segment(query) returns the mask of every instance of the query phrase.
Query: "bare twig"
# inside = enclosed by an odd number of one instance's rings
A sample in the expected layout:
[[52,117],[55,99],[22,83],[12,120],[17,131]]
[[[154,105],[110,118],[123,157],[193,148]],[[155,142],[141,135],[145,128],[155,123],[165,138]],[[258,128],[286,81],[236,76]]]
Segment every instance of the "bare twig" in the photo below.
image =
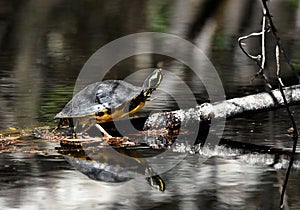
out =
[[[261,60],[261,55],[255,55],[257,56],[249,54],[244,48],[243,46],[246,44],[242,42],[242,41],[247,39],[251,37],[258,36],[260,36],[264,33],[262,32],[254,32],[250,34],[245,36],[239,37],[238,40],[239,45],[243,52],[251,59],[257,62],[261,61],[259,60]],[[259,67],[261,65],[258,63]]]
[[[260,32],[255,32],[245,36],[239,38],[238,41],[239,45],[242,50],[248,57],[256,62],[259,67],[259,71],[255,74],[255,76],[252,80],[257,77],[262,76],[266,83],[269,88],[271,89],[272,87],[265,73],[264,73],[266,57],[265,48],[265,35],[267,31],[268,33],[269,28],[267,28],[266,23],[266,19],[265,12],[267,11],[263,10],[264,14],[262,20],[262,28]],[[244,40],[256,36],[261,36],[261,46],[262,46],[261,50],[261,54],[254,56],[256,55],[252,55],[245,50],[243,46],[245,43],[241,42]]]
[[280,209],[283,209],[284,207],[284,197],[286,189],[288,182],[290,172],[294,162],[294,157],[296,153],[297,144],[298,140],[298,131],[295,120],[292,113],[291,112],[287,101],[283,90],[283,86],[282,86],[279,81],[279,89],[283,98],[284,104],[292,123],[293,131],[293,138],[292,136],[293,142],[292,154],[291,156],[288,168],[287,169],[286,175],[283,187],[282,188],[280,204]]
[[281,193],[280,205],[280,209],[284,209],[285,193],[288,182],[290,172],[294,161],[294,157],[296,152],[296,148],[298,139],[298,131],[294,117],[290,110],[289,106],[284,93],[283,88],[284,87],[280,74],[280,52],[283,54],[287,62],[292,70],[296,75],[298,79],[299,83],[300,82],[300,78],[293,65],[285,50],[282,45],[280,36],[272,20],[267,3],[267,0],[262,0],[264,15],[268,18],[271,30],[277,42],[276,49],[276,55],[277,73],[277,77],[279,85],[279,89],[283,99],[285,107],[292,124],[293,130],[293,143],[292,154],[290,159],[289,166],[287,170],[284,182]]
[[[262,54],[261,63],[261,69],[264,69],[265,67],[266,54],[265,51],[265,43],[266,27],[266,19],[265,14],[264,16],[263,14],[262,22],[262,28],[261,33],[262,31],[261,40],[262,38],[261,43],[261,47],[262,45],[261,50]],[[264,8],[263,13],[264,14],[266,13],[266,12]]]
[[276,71],[277,79],[278,81],[281,86],[284,87],[284,85],[282,81],[280,69],[280,56],[279,47],[280,46],[276,45],[276,51],[275,49],[276,58],[277,72]]
[[291,60],[286,52],[286,51],[283,47],[280,36],[279,35],[278,31],[274,24],[272,20],[272,17],[269,10],[267,3],[268,0],[262,0],[263,10],[264,8],[265,13],[264,15],[268,18],[269,22],[270,28],[276,40],[278,46],[281,52],[284,56],[287,62],[291,69],[295,74],[298,80],[298,83],[300,83],[300,77],[293,64],[291,61]]
[[[282,45],[281,39],[277,30],[272,20],[269,9],[267,3],[268,0],[262,0],[263,17],[262,20],[262,28],[260,32],[241,37],[238,39],[239,45],[243,52],[251,59],[255,61],[259,67],[259,71],[255,75],[256,77],[262,75],[267,85],[271,88],[271,86],[266,75],[264,73],[266,57],[265,46],[266,37],[265,36],[267,31],[270,30],[274,36],[276,40],[276,48],[275,52],[277,69],[276,73],[279,86],[279,90],[285,107],[292,124],[293,128],[293,143],[292,154],[290,159],[289,166],[287,170],[285,180],[281,192],[280,209],[284,209],[284,197],[288,181],[289,176],[294,160],[298,138],[298,130],[293,115],[290,110],[283,88],[284,86],[283,82],[281,78],[280,63],[280,53],[283,54],[286,61],[292,70],[295,74],[300,84],[300,77],[299,75]],[[249,38],[255,36],[261,36],[261,55],[254,56],[248,53],[243,47],[244,43],[242,41]],[[269,26],[266,26],[267,19]]]

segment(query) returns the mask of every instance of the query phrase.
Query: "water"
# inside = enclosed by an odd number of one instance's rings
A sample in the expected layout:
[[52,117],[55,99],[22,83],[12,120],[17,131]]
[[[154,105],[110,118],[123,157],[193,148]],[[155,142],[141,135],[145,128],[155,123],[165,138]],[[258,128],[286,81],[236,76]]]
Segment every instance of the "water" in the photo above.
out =
[[[85,62],[96,50],[114,39],[133,33],[145,31],[157,31],[175,34],[192,42],[203,50],[215,67],[222,81],[227,99],[265,91],[267,88],[262,80],[256,79],[251,83],[251,79],[257,70],[255,64],[243,55],[237,44],[237,37],[259,30],[260,18],[260,1],[242,0],[216,1],[152,1],[79,1],[64,0],[44,1],[40,0],[22,1],[1,1],[0,6],[0,130],[6,131],[12,129],[29,129],[46,124],[55,125],[53,118],[72,96],[76,79]],[[48,141],[28,139],[15,147],[16,152],[8,153],[1,150],[0,157],[0,209],[179,209],[277,209],[279,202],[279,191],[283,181],[284,171],[279,167],[269,167],[272,157],[252,154],[244,155],[221,148],[218,152],[208,151],[209,156],[215,154],[203,163],[204,157],[198,154],[191,154],[171,170],[161,175],[167,186],[167,190],[163,193],[151,190],[144,178],[139,178],[123,183],[114,184],[93,181],[77,171],[69,164],[53,149],[58,145]],[[245,116],[227,121],[223,137],[228,139],[279,148],[290,149],[292,144],[288,130],[291,124],[284,109]],[[131,57],[114,66],[106,75],[106,79],[122,79],[141,69],[155,67],[161,60],[167,65],[166,69],[175,74],[187,84],[195,95],[199,104],[209,100],[202,82],[185,66],[177,62],[172,62],[164,56],[141,55]],[[272,0],[271,11],[287,51],[299,70],[300,55],[299,51],[300,7],[299,1]],[[152,97],[156,99],[149,102],[140,113],[147,113],[151,111],[172,110],[179,108],[175,100],[164,92],[168,87],[180,98],[185,93],[176,81],[167,81]],[[287,203],[291,209],[299,209],[299,169],[292,171],[287,192]],[[267,46],[267,73],[272,84],[276,87],[273,42],[270,37]],[[296,84],[296,79],[287,66],[282,65],[283,79],[286,85]],[[255,53],[259,47],[259,40],[253,39],[247,43],[251,51]],[[134,84],[142,84],[146,74],[134,76]],[[292,109],[298,124],[300,117],[300,109],[295,105]],[[37,154],[30,152],[30,147],[42,151]]]
[[[282,182],[284,171],[270,168],[265,165],[258,165],[228,157],[212,157],[200,165],[201,155],[189,155],[170,171],[161,175],[166,184],[167,190],[163,193],[152,190],[143,178],[137,178],[127,182],[114,184],[94,181],[75,170],[60,157],[56,155],[48,155],[0,154],[3,165],[1,172],[1,182],[0,203],[4,209],[56,209],[60,208],[69,209],[156,209],[164,208],[169,209],[255,209],[274,209],[278,208],[279,190],[278,183]],[[300,175],[297,171],[291,174],[290,184],[287,193],[291,209],[297,209],[299,205],[299,181]]]

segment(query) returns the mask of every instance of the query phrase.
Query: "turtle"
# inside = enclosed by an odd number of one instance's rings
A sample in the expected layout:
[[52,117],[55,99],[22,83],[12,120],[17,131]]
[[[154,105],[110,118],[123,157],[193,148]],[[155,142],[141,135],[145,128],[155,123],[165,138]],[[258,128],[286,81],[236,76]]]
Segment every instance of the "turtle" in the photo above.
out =
[[[72,128],[75,134],[74,128],[82,127],[80,133],[83,133],[95,126],[102,132],[104,136],[113,137],[108,133],[99,124],[115,120],[136,112],[144,106],[146,101],[151,95],[154,90],[159,86],[163,78],[162,69],[154,69],[145,80],[142,87],[138,87],[122,80],[106,80],[94,83],[87,86],[76,94],[73,97],[55,117],[55,119],[60,119],[59,123],[57,127],[58,128],[62,125],[67,125]],[[72,122],[76,118],[76,123]]]

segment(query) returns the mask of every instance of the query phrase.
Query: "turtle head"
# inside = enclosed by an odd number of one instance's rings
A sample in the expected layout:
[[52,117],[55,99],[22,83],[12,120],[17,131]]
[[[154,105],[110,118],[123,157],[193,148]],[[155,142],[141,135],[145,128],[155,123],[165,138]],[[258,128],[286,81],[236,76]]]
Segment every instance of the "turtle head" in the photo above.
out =
[[151,94],[159,85],[160,84],[163,77],[163,75],[161,69],[155,69],[146,79],[142,87],[142,92],[145,97],[149,97]]
[[164,190],[165,192],[166,187],[164,182],[162,178],[158,175],[154,175],[154,176],[147,177],[146,179],[151,187],[154,189],[156,189],[163,192]]

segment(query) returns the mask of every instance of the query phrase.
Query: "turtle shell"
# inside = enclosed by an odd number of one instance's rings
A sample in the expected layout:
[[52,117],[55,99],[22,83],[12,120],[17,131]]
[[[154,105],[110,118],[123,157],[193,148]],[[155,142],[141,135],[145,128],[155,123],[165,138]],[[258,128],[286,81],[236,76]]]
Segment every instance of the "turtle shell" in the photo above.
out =
[[115,109],[119,107],[130,103],[132,99],[136,98],[137,96],[141,94],[142,90],[141,88],[132,85],[124,81],[118,80],[105,80],[107,81],[98,82],[91,84],[87,86],[76,94],[74,96],[66,105],[61,112],[58,113],[54,118],[70,118],[83,117],[96,114],[102,111],[107,110]]

